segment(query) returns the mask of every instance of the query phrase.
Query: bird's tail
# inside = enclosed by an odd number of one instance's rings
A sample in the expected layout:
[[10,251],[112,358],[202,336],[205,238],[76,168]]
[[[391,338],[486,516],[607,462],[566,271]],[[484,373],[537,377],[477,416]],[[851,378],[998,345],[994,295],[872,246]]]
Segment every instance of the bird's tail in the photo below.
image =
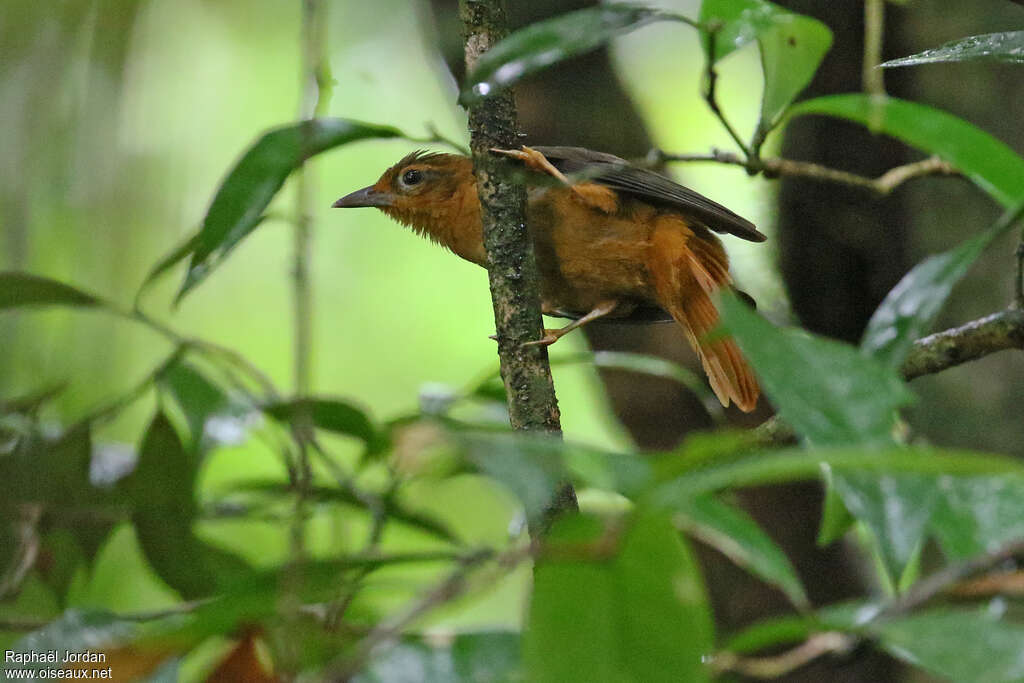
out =
[[678,217],[664,217],[652,236],[651,253],[649,265],[659,302],[683,328],[687,338],[699,357],[715,394],[724,407],[734,402],[741,411],[751,412],[755,407],[761,391],[751,368],[733,340],[729,337],[709,336],[718,325],[719,315],[710,296],[713,292],[731,283],[727,257],[718,239],[709,233],[698,236]]

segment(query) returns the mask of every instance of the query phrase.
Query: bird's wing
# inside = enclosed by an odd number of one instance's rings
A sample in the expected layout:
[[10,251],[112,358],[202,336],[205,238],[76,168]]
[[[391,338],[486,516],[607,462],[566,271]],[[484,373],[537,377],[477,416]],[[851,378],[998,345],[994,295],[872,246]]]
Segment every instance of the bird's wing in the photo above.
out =
[[714,201],[667,178],[650,170],[637,167],[616,156],[577,147],[553,146],[535,146],[534,149],[542,154],[561,172],[567,175],[580,174],[595,182],[649,201],[675,209],[684,215],[695,218],[712,230],[722,233],[728,233],[747,240],[757,242],[766,241],[766,236],[758,231],[754,224]]

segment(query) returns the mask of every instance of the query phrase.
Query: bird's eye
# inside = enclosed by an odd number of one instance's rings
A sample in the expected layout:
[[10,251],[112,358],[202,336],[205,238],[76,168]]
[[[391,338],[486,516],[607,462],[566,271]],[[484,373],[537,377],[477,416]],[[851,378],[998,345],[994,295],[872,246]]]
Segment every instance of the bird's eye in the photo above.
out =
[[423,178],[423,174],[420,170],[414,169],[410,169],[403,174],[401,178],[403,186],[412,186],[421,182]]

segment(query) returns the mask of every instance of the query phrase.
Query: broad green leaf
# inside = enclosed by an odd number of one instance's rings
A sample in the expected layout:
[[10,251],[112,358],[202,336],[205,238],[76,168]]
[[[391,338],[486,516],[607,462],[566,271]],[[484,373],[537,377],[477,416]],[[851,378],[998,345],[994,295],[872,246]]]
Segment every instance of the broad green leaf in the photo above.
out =
[[842,94],[822,97],[801,102],[790,111],[792,116],[819,114],[843,118],[875,127],[881,132],[899,139],[929,154],[937,155],[955,166],[979,187],[1008,209],[1024,200],[1024,159],[1001,141],[971,124],[948,113],[925,105],[893,98],[875,98],[862,94]]
[[514,683],[523,680],[520,669],[520,635],[512,632],[459,633],[451,642],[431,643],[408,639],[387,650],[379,657],[371,661],[363,671],[352,679],[353,683],[421,683],[426,680],[435,683]]
[[784,553],[768,535],[742,510],[719,500],[711,494],[678,500],[675,508],[676,518],[688,532],[700,539],[755,575],[780,589],[795,606],[802,608],[809,607],[809,601],[794,568]]
[[597,49],[615,37],[656,21],[667,20],[690,22],[683,17],[632,4],[611,3],[572,12],[530,25],[509,35],[484,53],[466,79],[466,84],[460,95],[460,104],[468,105],[511,85],[528,75],[559,62]]
[[878,639],[881,646],[894,656],[943,678],[960,683],[984,683],[1024,681],[1024,624],[1011,622],[994,613],[971,610],[933,609],[872,625],[869,629]]
[[1024,31],[1010,31],[972,36],[949,42],[939,47],[905,57],[883,62],[880,67],[896,67],[945,62],[985,61],[1024,64]]
[[709,41],[714,43],[713,57],[716,62],[734,51],[755,40],[759,43],[764,77],[764,88],[759,131],[766,132],[775,126],[790,103],[810,82],[823,58],[832,45],[832,34],[826,25],[810,17],[794,13],[765,0],[703,0],[699,19],[704,27],[702,38],[706,52]]
[[1024,476],[1013,471],[1000,474],[979,472],[897,471],[881,473],[839,465],[832,468],[832,477],[835,490],[855,517],[867,524],[877,540],[890,577],[899,577],[926,536],[934,536],[950,559],[963,560],[992,550],[1024,536]]
[[[403,136],[402,132],[394,128],[334,118],[298,122],[274,129],[266,133],[249,148],[230,171],[218,190],[208,210],[195,242],[188,271],[175,301],[180,300],[206,277],[262,220],[263,213],[292,171],[314,155],[351,142],[372,138],[393,138]],[[166,258],[154,272],[161,272],[179,259],[183,246]]]
[[818,479],[824,465],[837,469],[893,475],[902,473],[957,476],[962,477],[991,475],[1024,480],[1024,466],[1012,458],[967,451],[958,451],[919,447],[893,447],[887,450],[872,450],[861,448],[846,448],[806,450],[798,449],[758,453],[725,462],[713,462],[682,471],[654,487],[646,502],[672,509],[682,499],[728,489]]
[[227,578],[245,569],[244,563],[232,554],[210,546],[195,536],[192,526],[196,513],[194,490],[198,460],[186,451],[175,429],[164,415],[158,412],[148,427],[139,449],[139,460],[129,485],[134,509],[132,518],[140,546],[147,560],[159,576],[187,599],[209,595]]
[[288,422],[305,419],[309,419],[314,427],[337,434],[355,437],[365,442],[368,448],[375,452],[384,446],[383,437],[364,410],[352,403],[341,399],[316,397],[299,399],[265,405],[262,409],[268,415],[278,420]]
[[880,475],[876,472],[850,471],[835,467],[832,472],[832,485],[851,514],[868,525],[877,540],[883,561],[890,577],[899,577],[922,542],[940,497],[939,483],[935,475],[919,475],[903,473],[898,475]]
[[915,341],[928,332],[957,282],[965,275],[985,248],[1014,225],[1024,211],[1024,199],[1009,210],[992,227],[948,251],[927,258],[909,271],[886,296],[869,321],[861,343],[861,349],[893,368],[898,369]]
[[987,552],[1024,537],[1024,482],[1018,477],[994,476],[975,476],[941,480],[937,485],[941,487],[942,495],[930,521],[930,525],[942,548],[951,559],[963,560]]
[[537,560],[527,626],[523,646],[527,680],[543,683],[576,680],[596,683],[634,681],[706,681],[711,678],[701,659],[710,654],[713,644],[713,627],[701,577],[691,553],[666,517],[638,510],[625,520],[625,529],[608,528],[595,518],[575,516],[557,520],[548,537],[545,554]]
[[0,272],[0,310],[41,305],[60,305],[90,307],[104,305],[102,301],[91,295],[52,279],[20,272]]
[[726,326],[752,364],[782,418],[810,443],[821,446],[850,444],[883,445],[891,443],[896,410],[912,402],[913,396],[895,372],[851,347],[798,330],[777,328],[732,296],[723,295],[721,301]]

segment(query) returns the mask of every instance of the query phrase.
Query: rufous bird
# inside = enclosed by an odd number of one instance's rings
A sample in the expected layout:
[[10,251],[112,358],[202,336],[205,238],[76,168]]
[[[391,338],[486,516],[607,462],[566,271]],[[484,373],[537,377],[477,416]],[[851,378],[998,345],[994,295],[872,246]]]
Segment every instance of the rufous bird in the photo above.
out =
[[[711,232],[728,233],[756,243],[767,239],[752,223],[719,204],[652,171],[631,164],[618,157],[578,147],[540,147],[493,151],[521,161],[527,169],[528,202],[527,221],[538,265],[543,313],[577,319],[559,330],[545,330],[544,338],[533,343],[550,344],[571,330],[603,317],[626,317],[643,308],[661,307],[676,320],[701,360],[713,390],[724,407],[732,403],[747,413],[755,408],[760,391],[753,372],[732,338],[711,333],[720,321],[712,296],[718,288],[731,287],[728,258],[720,240]],[[383,173],[375,184],[340,198],[333,207],[373,207],[467,260],[486,267],[480,209],[471,158],[460,155],[416,152],[407,156]]]

